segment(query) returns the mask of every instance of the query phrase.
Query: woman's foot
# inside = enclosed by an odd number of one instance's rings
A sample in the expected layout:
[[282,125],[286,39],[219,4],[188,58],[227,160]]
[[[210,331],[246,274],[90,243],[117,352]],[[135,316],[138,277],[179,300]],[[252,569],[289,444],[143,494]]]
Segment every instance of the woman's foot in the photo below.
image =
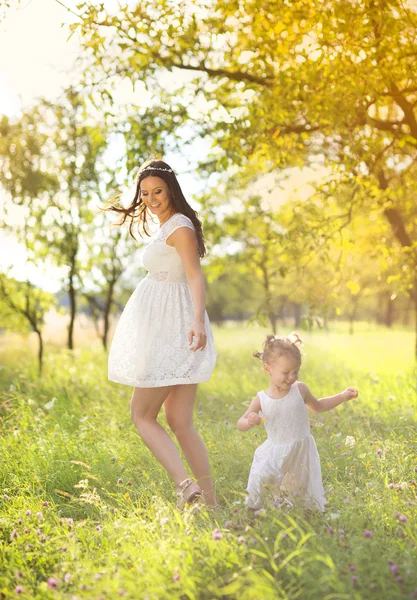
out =
[[186,506],[194,503],[201,499],[202,494],[200,489],[198,485],[192,480],[194,479],[189,478],[180,483],[177,487],[177,507],[181,510]]

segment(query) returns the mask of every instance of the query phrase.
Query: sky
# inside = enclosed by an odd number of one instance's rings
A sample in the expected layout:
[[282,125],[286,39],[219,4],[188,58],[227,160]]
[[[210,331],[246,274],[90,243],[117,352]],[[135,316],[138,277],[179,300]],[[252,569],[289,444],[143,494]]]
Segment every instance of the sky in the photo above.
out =
[[[22,0],[18,5],[7,10],[5,17],[0,24],[0,115],[17,116],[21,110],[35,103],[39,96],[53,101],[60,96],[64,87],[77,80],[78,74],[75,62],[80,50],[76,34],[69,39],[68,25],[76,19],[58,0]],[[60,289],[60,271],[50,266],[46,269],[27,264],[24,250],[12,235],[5,236],[3,231],[0,241],[0,269],[5,269],[13,265],[11,275],[19,279],[29,278],[34,284],[54,293]],[[256,185],[256,191],[269,199],[272,205],[283,202],[297,190],[298,197],[307,196],[313,191],[308,181],[316,177],[310,169],[292,169],[283,187],[277,189],[271,176]],[[192,149],[184,150],[184,156],[165,157],[179,175],[180,183],[187,197],[208,185],[192,174],[181,174],[197,155],[204,152],[204,144],[196,143]],[[118,90],[115,101],[121,105],[136,99],[129,85],[121,85]],[[0,191],[0,220],[7,199]],[[76,13],[76,1],[63,0],[64,4]],[[104,5],[110,8],[117,4],[112,0],[105,0]],[[119,149],[114,147],[110,152],[110,161],[113,153],[116,160]],[[14,215],[19,218],[17,210]]]

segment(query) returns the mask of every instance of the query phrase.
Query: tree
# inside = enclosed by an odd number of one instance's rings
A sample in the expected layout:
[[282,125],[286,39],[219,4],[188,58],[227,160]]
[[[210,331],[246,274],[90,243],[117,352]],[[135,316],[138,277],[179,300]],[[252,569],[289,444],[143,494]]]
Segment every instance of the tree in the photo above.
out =
[[[90,65],[87,82],[101,81],[101,90],[110,93],[109,83],[125,78],[134,84],[144,82],[154,100],[147,109],[136,107],[126,137],[135,134],[135,152],[144,153],[152,132],[162,147],[177,137],[183,142],[188,127],[190,141],[196,135],[209,139],[213,150],[200,166],[208,172],[235,165],[253,175],[316,162],[332,167],[334,175],[329,185],[329,195],[343,182],[354,186],[363,210],[376,212],[387,220],[407,262],[410,273],[409,293],[414,302],[417,329],[417,257],[416,240],[417,76],[415,71],[417,10],[414,5],[397,0],[332,0],[281,2],[274,0],[219,0],[208,5],[202,0],[191,3],[153,2],[146,0],[135,6],[120,7],[117,13],[110,13],[102,7],[81,4],[81,22],[72,27],[79,28]],[[147,122],[143,135],[132,123]],[[173,74],[169,87],[162,75]]]
[[88,259],[83,266],[80,275],[82,280],[86,282],[83,286],[82,294],[88,304],[90,313],[105,350],[107,350],[111,311],[117,306],[117,298],[120,293],[121,282],[122,276],[130,266],[134,263],[138,248],[138,243],[126,235],[126,231],[120,227],[112,227],[107,218],[95,218],[95,233],[88,239]]
[[0,181],[14,203],[21,206],[24,211],[24,226],[13,230],[24,243],[33,259],[40,260],[48,259],[65,270],[66,289],[70,303],[70,318],[68,328],[68,348],[74,348],[74,324],[76,315],[80,265],[88,237],[93,227],[94,214],[92,204],[100,195],[101,157],[106,148],[106,134],[104,130],[89,121],[84,102],[78,94],[70,88],[61,103],[53,104],[45,101],[23,115],[14,123],[4,116],[0,125],[3,140],[0,144]]
[[21,331],[25,329],[25,325],[35,332],[38,338],[38,356],[39,374],[42,373],[44,345],[42,334],[43,326],[45,322],[45,316],[48,311],[55,303],[55,299],[53,295],[37,288],[28,281],[24,282],[8,277],[4,273],[0,273],[0,326],[11,331]]

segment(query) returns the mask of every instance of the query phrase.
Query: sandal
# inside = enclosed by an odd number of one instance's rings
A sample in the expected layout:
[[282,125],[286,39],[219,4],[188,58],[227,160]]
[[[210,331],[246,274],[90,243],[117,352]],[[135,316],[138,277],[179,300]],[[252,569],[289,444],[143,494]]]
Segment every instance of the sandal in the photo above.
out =
[[185,493],[189,486],[195,483],[193,479],[189,478],[180,483],[180,490],[177,494],[177,507],[182,511],[186,505],[192,504],[200,499],[202,495],[199,488],[193,491],[187,495]]

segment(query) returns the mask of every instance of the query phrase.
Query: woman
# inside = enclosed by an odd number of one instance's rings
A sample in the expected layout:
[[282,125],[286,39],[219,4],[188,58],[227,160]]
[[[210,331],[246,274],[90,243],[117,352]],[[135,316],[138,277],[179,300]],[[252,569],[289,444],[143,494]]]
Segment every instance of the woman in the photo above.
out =
[[[138,221],[140,233],[149,235],[147,225],[149,215],[155,216],[161,226],[144,250],[143,263],[149,273],[139,284],[127,303],[116,329],[109,356],[109,380],[134,387],[131,403],[131,416],[141,438],[166,470],[176,485],[179,508],[202,497],[207,504],[215,505],[215,498],[206,448],[193,425],[193,411],[198,383],[208,381],[215,365],[216,357],[211,330],[205,307],[205,287],[199,259],[206,254],[201,224],[196,213],[186,201],[173,170],[164,161],[154,160],[142,167],[138,174],[136,194],[128,208],[113,205],[110,209],[123,214],[119,225],[130,219],[130,232],[133,237],[133,225]],[[156,420],[163,403],[168,424],[178,440],[196,481],[190,478],[181,460],[176,446],[166,431]]]

